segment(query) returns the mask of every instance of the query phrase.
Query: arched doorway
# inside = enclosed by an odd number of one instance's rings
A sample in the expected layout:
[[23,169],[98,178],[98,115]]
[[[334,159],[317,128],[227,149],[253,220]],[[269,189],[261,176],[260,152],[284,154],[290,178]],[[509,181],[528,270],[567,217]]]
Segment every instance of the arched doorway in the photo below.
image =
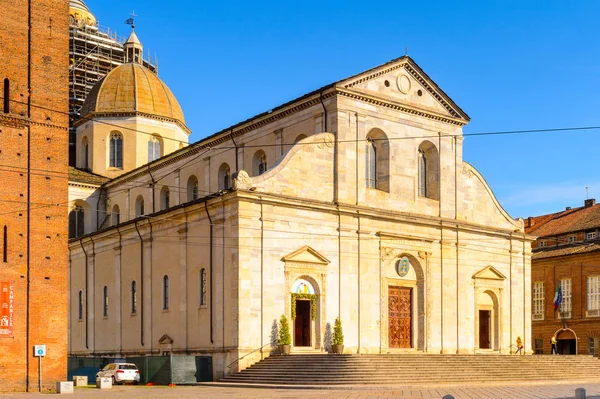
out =
[[382,294],[381,318],[382,322],[381,337],[381,347],[388,352],[411,350],[424,350],[426,333],[425,282],[423,267],[417,258],[410,254],[391,248],[384,248],[384,272],[382,276]]
[[316,301],[317,299],[313,285],[304,278],[300,278],[293,283],[291,296],[293,332],[292,337],[294,347],[308,347],[312,346],[313,326],[313,320],[316,320]]
[[565,355],[577,355],[577,337],[574,331],[570,329],[560,329],[555,333],[557,341],[557,350],[558,354]]
[[477,334],[476,345],[481,350],[499,350],[499,340],[498,305],[498,300],[495,293],[490,290],[481,290],[477,296],[477,304],[475,317],[476,319],[476,323],[475,330]]

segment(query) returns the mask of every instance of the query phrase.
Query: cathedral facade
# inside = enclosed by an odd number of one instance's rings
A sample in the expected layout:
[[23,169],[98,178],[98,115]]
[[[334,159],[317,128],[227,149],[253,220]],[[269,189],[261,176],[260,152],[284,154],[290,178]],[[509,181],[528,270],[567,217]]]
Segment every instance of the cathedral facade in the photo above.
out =
[[345,338],[345,353],[508,353],[518,335],[527,343],[531,336],[530,274],[532,237],[524,233],[524,223],[507,215],[481,175],[462,159],[462,128],[470,118],[406,55],[349,78],[331,84],[189,145],[182,111],[165,84],[133,58],[100,81],[87,98],[77,130],[78,166],[89,171],[72,169],[70,200],[70,354],[73,358],[178,355],[210,355],[214,379],[246,367],[276,350],[277,321],[285,314],[291,322],[293,351],[329,351],[333,321],[340,316]]

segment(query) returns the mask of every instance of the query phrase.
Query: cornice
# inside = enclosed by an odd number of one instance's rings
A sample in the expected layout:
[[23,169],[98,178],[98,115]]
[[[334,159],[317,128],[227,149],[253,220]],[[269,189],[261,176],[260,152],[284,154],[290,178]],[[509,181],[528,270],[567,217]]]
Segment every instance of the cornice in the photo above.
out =
[[352,90],[339,88],[336,90],[336,94],[358,100],[371,104],[383,107],[400,111],[408,114],[415,115],[442,122],[458,126],[464,126],[468,122],[461,119],[454,119],[423,110],[406,106],[399,103],[389,101]]
[[89,121],[93,121],[94,118],[113,117],[142,117],[157,120],[163,122],[170,122],[175,124],[185,131],[188,135],[191,134],[191,130],[181,121],[177,119],[173,118],[165,117],[152,114],[135,111],[135,112],[127,111],[129,112],[90,112],[83,117],[77,120],[74,124],[75,128]]
[[0,125],[18,129],[24,129],[28,126],[41,126],[49,128],[67,131],[69,126],[54,125],[56,124],[37,122],[24,116],[13,114],[7,113],[9,114],[0,113]]

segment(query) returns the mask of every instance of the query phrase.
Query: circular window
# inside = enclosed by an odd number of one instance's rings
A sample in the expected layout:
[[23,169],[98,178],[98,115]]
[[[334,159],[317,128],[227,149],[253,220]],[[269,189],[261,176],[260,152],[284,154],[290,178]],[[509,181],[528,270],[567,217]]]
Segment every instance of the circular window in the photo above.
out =
[[388,87],[390,86],[390,82],[387,80],[385,80],[384,83],[385,86]]
[[406,256],[401,258],[396,262],[396,270],[397,274],[401,277],[405,277],[409,273],[410,269],[410,264],[409,260]]
[[408,76],[407,76],[403,74],[398,75],[396,82],[399,91],[404,94],[408,94],[410,91],[411,86],[411,82]]
[[422,90],[418,90],[417,92],[418,96],[422,96],[423,94]]

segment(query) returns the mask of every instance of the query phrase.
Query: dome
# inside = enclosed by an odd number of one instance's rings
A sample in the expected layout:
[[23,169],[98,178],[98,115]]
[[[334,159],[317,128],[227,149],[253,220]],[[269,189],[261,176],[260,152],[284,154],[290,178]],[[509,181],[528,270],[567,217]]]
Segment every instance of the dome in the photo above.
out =
[[70,0],[69,5],[69,15],[76,21],[84,22],[87,25],[96,25],[97,22],[95,17],[86,5],[83,0]]
[[128,63],[119,66],[113,70],[95,85],[88,95],[81,109],[81,118],[89,114],[94,115],[116,115],[139,114],[150,117],[168,119],[185,126],[184,116],[180,106],[175,97],[165,83],[160,80],[155,74],[141,64],[133,63]]

